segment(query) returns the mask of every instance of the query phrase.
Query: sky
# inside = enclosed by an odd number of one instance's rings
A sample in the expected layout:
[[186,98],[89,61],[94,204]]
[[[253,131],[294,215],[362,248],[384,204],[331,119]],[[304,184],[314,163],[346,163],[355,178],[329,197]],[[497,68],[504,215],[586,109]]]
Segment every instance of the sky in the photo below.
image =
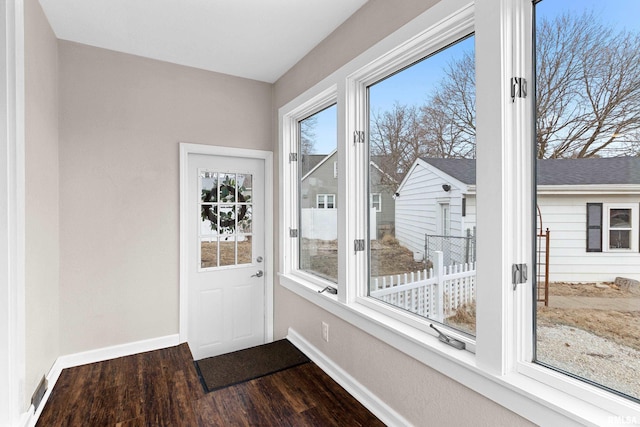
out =
[[[459,42],[394,75],[375,84],[370,87],[370,104],[372,112],[382,112],[392,108],[395,101],[401,104],[421,106],[434,90],[443,76],[447,65],[453,60],[460,57],[463,52],[473,50],[474,37],[470,37]],[[545,17],[551,18],[564,12],[579,13],[589,10],[601,18],[603,22],[615,25],[618,29],[636,30],[640,31],[640,0],[543,0],[536,5],[536,12],[538,19]],[[317,114],[315,154],[327,154],[336,148],[337,128],[337,111],[335,105]]]

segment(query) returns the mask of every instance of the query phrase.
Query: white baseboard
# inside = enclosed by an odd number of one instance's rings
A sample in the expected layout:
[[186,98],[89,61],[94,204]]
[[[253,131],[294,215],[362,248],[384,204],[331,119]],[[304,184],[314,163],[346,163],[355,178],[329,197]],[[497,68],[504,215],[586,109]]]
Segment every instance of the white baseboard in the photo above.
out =
[[26,422],[21,426],[34,427],[63,369],[69,368],[135,354],[175,346],[180,343],[178,334],[155,338],[92,350],[58,357],[51,369],[47,375],[48,387],[46,392],[35,414],[33,412],[33,406],[30,407]]
[[343,388],[384,423],[388,426],[406,427],[411,425],[408,421],[365,387],[354,378],[346,371],[337,365],[323,353],[293,329],[288,329],[287,339],[297,347]]

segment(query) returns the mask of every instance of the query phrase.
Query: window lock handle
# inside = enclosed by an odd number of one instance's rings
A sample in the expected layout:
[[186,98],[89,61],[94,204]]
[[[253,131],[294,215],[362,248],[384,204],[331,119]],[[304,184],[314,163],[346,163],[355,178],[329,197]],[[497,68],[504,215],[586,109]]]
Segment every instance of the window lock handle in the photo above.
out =
[[430,324],[430,327],[434,329],[438,334],[438,339],[442,342],[455,348],[459,350],[461,350],[465,349],[466,345],[463,341],[458,340],[450,336],[444,334],[439,330],[432,324]]

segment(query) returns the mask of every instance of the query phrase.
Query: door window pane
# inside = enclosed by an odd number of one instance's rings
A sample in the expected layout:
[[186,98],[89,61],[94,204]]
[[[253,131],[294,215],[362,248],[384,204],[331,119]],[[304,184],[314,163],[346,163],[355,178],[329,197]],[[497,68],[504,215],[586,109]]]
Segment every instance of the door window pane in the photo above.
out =
[[251,174],[233,173],[223,173],[216,171],[201,170],[199,174],[200,182],[200,220],[199,232],[201,244],[200,249],[200,268],[210,268],[251,263],[252,255],[252,246],[251,242],[252,232],[252,178]]
[[538,240],[538,253],[546,252],[546,257],[538,257],[537,271],[547,271],[546,278],[537,273],[537,288],[546,287],[548,294],[536,302],[535,361],[636,400],[640,399],[640,266],[639,230],[640,191],[620,191],[640,185],[640,79],[640,4],[637,0],[585,1],[544,0],[536,4],[536,89],[537,231],[548,230],[547,241]]
[[369,296],[412,313],[449,326],[475,336],[475,284],[476,280],[475,245],[475,204],[476,200],[475,161],[475,80],[474,38],[470,36],[369,87],[369,195],[370,205]]
[[299,223],[299,269],[330,281],[337,282],[338,270],[338,232],[337,228],[338,208],[336,196],[338,190],[336,166],[337,162],[337,109],[334,105],[299,122],[300,135],[299,160],[299,206],[300,210]]

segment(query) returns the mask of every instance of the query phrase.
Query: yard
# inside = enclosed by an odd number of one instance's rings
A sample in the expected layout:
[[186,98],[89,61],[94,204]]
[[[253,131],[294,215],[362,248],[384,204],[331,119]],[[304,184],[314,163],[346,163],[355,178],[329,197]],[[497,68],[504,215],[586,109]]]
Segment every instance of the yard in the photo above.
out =
[[[627,291],[621,290],[612,283],[601,284],[589,283],[574,284],[558,282],[550,284],[550,303],[549,307],[539,306],[537,312],[539,325],[546,326],[563,325],[583,329],[603,338],[609,339],[620,344],[640,351],[640,295]],[[589,298],[593,301],[590,305]]]

